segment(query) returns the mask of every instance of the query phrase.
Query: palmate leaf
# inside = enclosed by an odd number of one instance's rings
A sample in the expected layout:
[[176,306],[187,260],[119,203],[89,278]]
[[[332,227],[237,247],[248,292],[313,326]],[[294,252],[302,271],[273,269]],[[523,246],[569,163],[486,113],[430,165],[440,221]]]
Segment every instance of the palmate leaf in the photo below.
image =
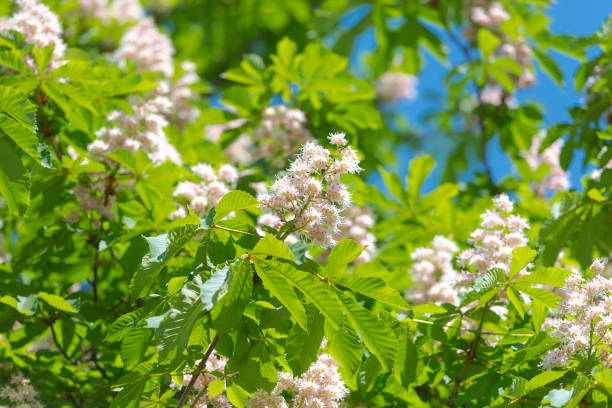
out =
[[143,258],[140,266],[134,275],[130,283],[130,294],[133,299],[137,298],[143,295],[148,288],[154,283],[155,279],[161,270],[170,259],[184,246],[189,242],[197,235],[204,230],[197,225],[189,225],[172,230],[170,233],[152,237],[145,237],[149,247],[149,251]]
[[278,261],[257,259],[257,263],[266,265],[270,269],[281,275],[290,285],[300,290],[306,299],[319,309],[332,326],[339,328],[343,318],[342,309],[331,291],[331,288],[311,274],[297,269],[291,264]]
[[359,305],[353,297],[341,291],[336,292],[341,302],[349,322],[352,326],[359,334],[365,345],[372,354],[377,358],[384,370],[388,370],[388,362],[394,359],[397,346],[396,337],[393,331],[383,323],[384,322],[370,311]]
[[38,161],[40,158],[37,148],[39,142],[35,132],[36,126],[36,118],[35,120],[36,107],[23,95],[8,87],[0,86],[0,130],[21,148],[26,153]]

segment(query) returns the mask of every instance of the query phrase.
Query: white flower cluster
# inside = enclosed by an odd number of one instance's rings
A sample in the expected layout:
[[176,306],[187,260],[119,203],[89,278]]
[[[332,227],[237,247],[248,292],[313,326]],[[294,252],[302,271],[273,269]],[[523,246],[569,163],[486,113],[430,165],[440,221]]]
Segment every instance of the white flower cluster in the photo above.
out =
[[545,132],[541,132],[533,138],[529,150],[521,153],[531,170],[535,171],[543,164],[550,166],[550,174],[542,180],[537,183],[535,187],[535,191],[536,195],[542,198],[546,197],[547,192],[556,192],[569,190],[570,182],[567,174],[560,164],[560,156],[563,143],[563,139],[558,139],[548,147],[540,154],[539,151],[541,144],[545,136]]
[[[56,14],[51,11],[48,7],[37,0],[17,0],[18,9],[16,13],[9,19],[4,28],[17,31],[24,35],[25,41],[30,44],[43,48],[52,45],[54,46],[52,57],[49,66],[48,70],[52,70],[62,65],[62,59],[67,47],[62,38],[63,31],[60,20]],[[35,72],[38,68],[32,59],[25,60]]]
[[80,6],[83,14],[99,19],[105,22],[110,20],[114,20],[121,24],[140,21],[145,17],[145,12],[139,0],[115,0],[111,3],[107,0],[80,0]]
[[211,165],[204,163],[200,163],[190,169],[201,179],[201,183],[196,183],[189,181],[179,182],[173,194],[182,203],[177,210],[170,215],[170,219],[175,219],[184,218],[187,214],[187,206],[200,216],[206,216],[211,208],[217,205],[220,199],[233,188],[234,188],[239,177],[238,171],[234,166],[227,164],[220,166],[217,173]]
[[272,162],[275,167],[281,167],[286,164],[288,156],[293,155],[298,151],[300,146],[308,142],[314,141],[307,126],[307,119],[305,113],[298,109],[288,109],[283,105],[266,107],[262,113],[262,120],[260,125],[254,128],[252,133],[256,146],[252,152],[253,159],[265,159]]
[[166,97],[158,96],[147,101],[137,98],[132,98],[133,115],[120,111],[112,111],[106,119],[110,122],[114,122],[115,126],[101,128],[96,133],[97,139],[88,145],[88,150],[96,157],[101,160],[108,160],[106,154],[123,148],[134,153],[139,150],[145,151],[151,160],[158,165],[168,160],[180,165],[181,157],[177,150],[167,139],[163,129],[169,124],[163,114],[168,112],[172,104]]
[[11,378],[9,384],[4,385],[0,390],[0,398],[8,399],[15,407],[22,408],[42,408],[43,406],[37,399],[37,393],[30,383],[30,380],[23,377],[23,376],[18,375]]
[[[533,64],[533,52],[527,44],[510,38],[499,29],[500,24],[511,17],[504,8],[502,4],[496,1],[475,0],[468,7],[469,24],[465,32],[466,37],[472,41],[477,40],[477,32],[479,27],[484,27],[499,38],[500,43],[494,55],[489,57],[492,63],[497,57],[506,57],[516,61],[521,68],[520,75],[509,74],[517,88],[524,88],[533,85],[536,81]],[[511,95],[507,95],[502,87],[491,79],[481,91],[481,102],[497,106],[504,103],[511,108],[515,107],[516,101]]]
[[431,248],[419,247],[412,252],[410,256],[414,262],[410,270],[410,274],[414,285],[405,292],[405,298],[415,304],[430,303],[442,304],[443,303],[449,303],[455,305],[459,305],[459,294],[455,286],[456,281],[460,278],[459,272],[454,269],[452,261],[455,253],[459,251],[459,249],[455,242],[443,236],[438,235],[434,237],[431,244]]
[[[339,373],[337,364],[329,354],[322,353],[306,372],[297,378],[286,372],[279,373],[279,381],[271,392],[260,390],[256,391],[253,397],[246,402],[246,408],[298,408],[307,407],[330,408],[340,407],[342,400],[348,393]],[[284,395],[288,395],[289,401],[286,400]]]
[[121,68],[125,68],[128,60],[133,62],[136,66],[138,72],[162,72],[167,78],[172,77],[174,71],[173,58],[175,51],[171,41],[167,36],[159,31],[153,20],[149,18],[145,18],[136,25],[128,29],[124,34],[120,41],[119,47],[115,54]]
[[[110,194],[110,191],[116,191],[118,184],[115,180],[114,185],[108,185],[107,180],[101,179],[92,183],[89,189],[80,184],[73,190],[79,204],[79,210],[73,210],[67,215],[66,220],[69,224],[76,224],[80,219],[81,215],[93,210],[93,212],[111,221],[115,219],[115,214],[112,209],[114,202],[114,194]],[[101,224],[101,219],[95,218],[93,220],[95,229],[99,229]],[[107,188],[109,191],[107,194]]]
[[412,101],[417,98],[417,89],[418,79],[413,75],[399,72],[387,71],[377,81],[375,85],[376,92],[378,97],[385,101],[394,102],[401,100]]
[[340,175],[349,173],[353,174],[360,171],[359,160],[355,152],[350,146],[346,146],[347,142],[343,133],[329,135],[330,143],[338,147],[336,153],[332,154],[329,150],[312,142],[308,142],[301,148],[298,156],[291,164],[286,175],[280,177],[274,182],[269,191],[258,195],[258,200],[264,210],[271,210],[277,214],[280,219],[281,227],[291,221],[290,231],[302,234],[318,245],[325,247],[333,247],[342,219],[340,213],[351,204],[350,194],[340,179]]
[[[218,378],[210,373],[216,372],[224,375],[225,366],[228,359],[218,354],[213,350],[206,362],[205,369],[205,373],[199,374],[194,384],[193,388],[196,392],[196,395],[202,395],[197,401],[195,396],[188,400],[188,406],[198,408],[210,408],[211,406],[217,408],[231,406],[225,395],[222,393],[212,398],[210,398],[206,392],[201,392],[207,388],[209,384]],[[186,386],[192,379],[192,374],[185,374],[183,378],[183,382],[182,386]],[[196,361],[196,365],[200,365],[200,360]]]
[[337,241],[344,239],[352,239],[358,244],[365,247],[361,254],[352,263],[356,265],[371,261],[376,251],[376,237],[368,230],[375,225],[375,218],[371,211],[366,207],[350,206],[341,213],[342,221],[339,227],[339,231],[336,237]]
[[545,327],[550,329],[550,334],[559,339],[559,348],[549,350],[543,358],[541,364],[545,369],[567,365],[572,357],[576,356],[580,359],[587,359],[595,354],[606,368],[612,368],[612,333],[611,329],[612,321],[612,280],[604,277],[599,273],[604,269],[605,263],[596,259],[590,267],[595,274],[592,279],[587,280],[582,277],[580,273],[574,273],[567,278],[563,293],[564,300],[559,307],[559,317],[547,318],[545,322]]
[[510,16],[506,11],[501,3],[495,1],[489,2],[482,0],[476,0],[473,4],[469,11],[469,15],[471,20],[475,25],[487,27],[497,27],[503,21],[509,20]]
[[464,268],[472,267],[476,273],[472,273],[466,270],[462,271],[461,285],[470,284],[493,268],[498,268],[508,273],[512,256],[513,249],[526,245],[529,241],[524,231],[529,228],[528,221],[517,215],[511,213],[513,209],[513,203],[506,194],[500,194],[494,198],[495,210],[487,210],[481,216],[480,228],[474,231],[471,235],[470,242],[474,247],[461,252],[458,256],[458,262]]
[[195,107],[191,105],[191,101],[196,97],[196,93],[189,86],[198,83],[200,79],[196,72],[196,65],[191,61],[186,60],[181,62],[181,68],[183,71],[183,75],[173,82],[168,85],[168,98],[173,102],[172,113],[172,117],[173,121],[182,124],[195,120],[199,115],[199,110]]

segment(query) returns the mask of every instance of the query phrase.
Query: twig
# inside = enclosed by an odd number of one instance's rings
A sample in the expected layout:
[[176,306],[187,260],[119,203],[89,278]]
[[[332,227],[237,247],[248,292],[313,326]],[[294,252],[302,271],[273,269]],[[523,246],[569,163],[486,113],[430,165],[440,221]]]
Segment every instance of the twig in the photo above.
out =
[[455,379],[453,390],[449,402],[449,406],[452,408],[456,408],[456,401],[461,383],[468,369],[472,362],[475,358],[481,334],[482,329],[486,315],[489,309],[491,300],[485,306],[483,312],[475,337],[472,341],[470,345],[469,350],[466,357],[466,360],[460,371]]
[[192,374],[192,378],[183,392],[179,401],[176,408],[180,408],[184,405],[187,400],[188,396],[196,381],[199,375],[204,369],[207,361],[215,347],[219,339],[218,333],[211,343],[206,351],[204,356],[196,369]]
[[99,242],[97,239],[95,242],[95,249],[93,269],[93,279],[92,283],[93,299],[96,304],[98,300],[98,294],[97,287],[98,279],[99,257]]
[[50,320],[46,322],[50,328],[51,334],[52,339],[56,347],[61,354],[72,364],[77,364],[76,360],[71,359],[67,353],[59,343],[55,332],[53,324],[53,320]]
[[211,227],[214,228],[215,228],[223,230],[230,232],[233,232],[242,234],[255,237],[260,237],[259,235],[248,232],[221,226],[216,224],[215,224]]

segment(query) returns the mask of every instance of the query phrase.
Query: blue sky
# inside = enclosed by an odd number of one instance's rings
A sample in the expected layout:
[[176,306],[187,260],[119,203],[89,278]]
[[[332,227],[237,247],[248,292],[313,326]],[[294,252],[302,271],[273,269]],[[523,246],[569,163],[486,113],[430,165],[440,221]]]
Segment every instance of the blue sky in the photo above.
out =
[[[542,107],[546,124],[550,125],[568,119],[567,109],[580,102],[581,95],[574,90],[573,76],[579,66],[579,62],[562,54],[553,51],[550,55],[559,63],[566,80],[562,89],[537,67],[538,84],[517,93],[518,102],[538,102]],[[612,0],[560,0],[546,11],[551,20],[551,30],[555,33],[563,33],[577,35],[589,35],[600,29],[604,21],[612,11]],[[407,118],[412,128],[423,134],[428,133],[422,116],[435,107],[435,103],[422,97],[433,91],[441,93],[440,87],[448,68],[428,53],[425,53],[425,64],[419,76],[419,98],[413,102],[400,103],[397,107],[398,111]],[[436,140],[432,143],[426,144],[421,152],[415,152],[408,149],[402,149],[395,169],[403,177],[407,169],[410,158],[426,152],[433,154],[437,162],[443,162],[450,149],[444,149],[444,140]],[[512,164],[504,155],[496,141],[492,141],[489,146],[490,163],[496,163],[492,168],[494,179],[498,181],[513,171]],[[360,61],[362,55],[375,47],[374,33],[370,31],[363,34],[357,41],[355,52],[351,59],[351,68],[358,76],[362,67]],[[573,188],[581,190],[580,178],[585,173],[581,166],[582,152],[576,151],[570,171]],[[462,55],[457,48],[449,43],[451,64],[463,62]],[[442,166],[438,166],[438,172],[434,172],[424,187],[425,191],[435,187]],[[479,169],[477,164],[462,177],[467,180]],[[380,180],[373,178],[372,182],[379,184]],[[350,25],[350,15],[347,19]]]

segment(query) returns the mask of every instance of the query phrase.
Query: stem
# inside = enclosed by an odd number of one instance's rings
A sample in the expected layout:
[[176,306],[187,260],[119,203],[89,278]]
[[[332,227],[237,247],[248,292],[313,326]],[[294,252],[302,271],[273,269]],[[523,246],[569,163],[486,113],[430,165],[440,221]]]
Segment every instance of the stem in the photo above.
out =
[[223,230],[230,232],[233,232],[242,234],[255,237],[260,237],[259,235],[248,232],[221,226],[215,224],[211,227],[214,228],[215,228]]
[[56,347],[62,356],[63,356],[72,364],[76,364],[77,362],[71,359],[67,353],[59,343],[55,332],[53,324],[53,320],[49,320],[47,323],[50,328],[51,334],[52,339]]
[[474,340],[471,343],[466,357],[466,361],[455,379],[453,390],[449,402],[449,406],[453,408],[457,407],[455,403],[457,398],[461,383],[469,367],[475,358],[480,338],[482,333],[482,329],[486,315],[489,309],[491,300],[485,306],[478,328],[476,332]]
[[183,392],[179,401],[176,408],[181,408],[186,402],[188,396],[196,381],[198,376],[204,369],[207,361],[215,347],[219,339],[218,333],[211,343],[206,351],[204,356],[200,363],[196,369],[192,374],[192,378]]
[[95,243],[95,249],[93,269],[93,278],[92,285],[93,299],[96,304],[98,300],[98,295],[97,286],[98,280],[99,258],[99,243],[97,240]]

